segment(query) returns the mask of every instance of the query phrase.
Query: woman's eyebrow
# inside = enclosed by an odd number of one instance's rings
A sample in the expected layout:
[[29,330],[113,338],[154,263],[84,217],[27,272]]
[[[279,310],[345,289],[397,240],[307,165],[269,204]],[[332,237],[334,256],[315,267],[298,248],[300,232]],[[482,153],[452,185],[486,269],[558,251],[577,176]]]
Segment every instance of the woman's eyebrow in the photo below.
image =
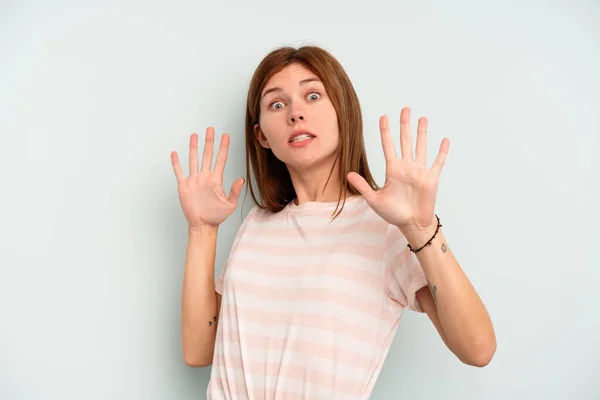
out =
[[[278,87],[273,87],[266,90],[265,90],[261,98],[263,98],[268,94],[272,92],[278,92],[282,91],[282,89]],[[300,81],[299,84],[300,85],[315,81],[320,82],[320,81],[321,80],[316,77],[312,77]]]

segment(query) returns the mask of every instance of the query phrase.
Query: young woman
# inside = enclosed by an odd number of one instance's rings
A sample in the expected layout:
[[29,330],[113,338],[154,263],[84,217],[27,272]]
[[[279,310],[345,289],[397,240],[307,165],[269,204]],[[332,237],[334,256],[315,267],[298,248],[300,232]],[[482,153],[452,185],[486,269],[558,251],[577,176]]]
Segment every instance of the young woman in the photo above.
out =
[[439,177],[450,145],[444,138],[433,166],[426,167],[427,119],[418,120],[415,152],[413,156],[409,108],[402,109],[400,117],[400,156],[396,152],[386,115],[380,118],[381,139],[386,165],[385,185],[379,188],[370,174],[364,147],[360,105],[350,80],[337,60],[322,48],[308,46],[297,49],[286,47],[270,52],[259,65],[250,83],[246,113],[246,178],[251,183],[251,165],[258,192],[248,184],[255,205],[240,226],[227,261],[220,275],[214,280],[214,264],[218,227],[236,209],[244,178],[236,180],[227,196],[221,183],[231,137],[224,133],[213,168],[214,128],[207,128],[201,164],[198,159],[198,135],[190,135],[189,176],[185,177],[175,151],[171,155],[181,205],[189,226],[188,243],[182,295],[182,337],[185,362],[191,366],[213,366],[207,393],[208,399],[368,399],[388,352],[404,308],[427,314],[445,344],[465,364],[482,367],[489,363],[496,349],[495,333],[485,307],[452,254],[434,210]]

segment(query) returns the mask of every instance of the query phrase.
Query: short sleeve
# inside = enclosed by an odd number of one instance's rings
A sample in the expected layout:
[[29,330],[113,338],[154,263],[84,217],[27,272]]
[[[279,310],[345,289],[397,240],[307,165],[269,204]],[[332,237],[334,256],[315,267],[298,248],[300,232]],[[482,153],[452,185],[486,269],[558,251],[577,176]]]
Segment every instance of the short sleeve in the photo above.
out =
[[228,259],[223,266],[220,273],[219,274],[215,280],[215,292],[222,296],[223,293],[224,281],[224,277],[225,271],[227,267]]
[[223,267],[215,280],[215,290],[219,295],[223,295],[225,274],[232,255],[237,247],[239,241],[242,236],[245,229],[252,217],[257,207],[255,205],[249,212],[244,219],[237,232],[227,259],[223,266]]
[[390,298],[404,307],[417,312],[423,313],[424,311],[416,298],[416,292],[420,289],[428,284],[426,276],[415,254],[407,246],[407,240],[400,230],[396,227],[390,224],[387,228],[384,258],[385,270],[385,290]]

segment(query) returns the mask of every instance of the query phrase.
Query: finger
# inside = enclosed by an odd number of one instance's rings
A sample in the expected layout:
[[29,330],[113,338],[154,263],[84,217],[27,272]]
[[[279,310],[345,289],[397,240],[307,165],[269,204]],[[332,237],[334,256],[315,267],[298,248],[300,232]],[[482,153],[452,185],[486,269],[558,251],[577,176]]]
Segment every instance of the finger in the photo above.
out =
[[417,132],[415,161],[423,166],[426,166],[427,138],[428,119],[424,117],[421,117],[418,122]]
[[196,174],[198,171],[198,135],[194,132],[190,137],[189,161],[189,176]]
[[230,143],[230,138],[228,134],[224,133],[221,138],[221,142],[215,165],[214,171],[220,173],[222,176],[223,170],[224,172],[225,164],[227,159],[229,143]]
[[359,174],[355,172],[350,172],[347,176],[348,182],[365,197],[366,200],[369,201],[375,193],[363,177]]
[[413,160],[412,147],[412,139],[410,129],[410,107],[405,107],[401,110],[400,123],[400,145],[401,149],[402,159]]
[[439,176],[444,165],[448,154],[450,141],[446,138],[444,138],[440,146],[440,149],[437,156],[432,168],[438,177]]
[[206,130],[205,141],[202,162],[202,168],[201,166],[202,171],[209,171],[211,170],[214,147],[214,128],[209,126]]
[[389,127],[389,123],[387,115],[380,116],[379,125],[381,136],[381,140],[384,153],[385,160],[393,160],[397,157],[393,140]]
[[245,184],[245,179],[241,178],[238,178],[232,185],[229,196],[228,197],[229,202],[237,206],[237,204],[244,182]]
[[179,183],[185,180],[185,176],[179,162],[179,159],[177,154],[174,150],[171,154],[171,161],[176,178],[178,183]]

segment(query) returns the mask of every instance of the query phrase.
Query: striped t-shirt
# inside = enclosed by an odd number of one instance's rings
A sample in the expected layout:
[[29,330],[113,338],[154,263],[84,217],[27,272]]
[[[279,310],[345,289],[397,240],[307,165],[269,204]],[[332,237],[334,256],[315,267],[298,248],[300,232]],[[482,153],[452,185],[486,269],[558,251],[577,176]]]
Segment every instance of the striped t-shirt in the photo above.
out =
[[398,228],[388,223],[373,211],[362,196],[348,197],[341,215],[332,221],[330,217],[337,203],[306,202],[296,206],[293,202],[280,212],[273,213],[254,207],[245,218],[234,240],[230,255],[215,283],[216,290],[222,297],[210,380],[207,391],[207,399],[254,399],[365,399],[369,398],[388,352],[404,308],[423,312],[415,296],[416,291],[428,283],[415,254],[406,247],[407,241]]

